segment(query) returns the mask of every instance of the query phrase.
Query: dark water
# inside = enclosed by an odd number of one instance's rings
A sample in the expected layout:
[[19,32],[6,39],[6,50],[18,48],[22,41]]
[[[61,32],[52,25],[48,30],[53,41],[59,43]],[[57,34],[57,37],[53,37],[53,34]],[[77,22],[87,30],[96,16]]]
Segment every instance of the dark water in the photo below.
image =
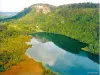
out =
[[42,62],[46,67],[50,68],[56,72],[58,72],[62,75],[99,75],[99,67],[100,65],[98,64],[99,60],[99,56],[97,55],[92,54],[81,50],[81,48],[83,48],[89,45],[84,43],[83,43],[69,37],[63,35],[48,33],[43,32],[41,33],[37,33],[33,34],[33,37],[30,43],[32,44],[32,48],[29,48],[26,53],[26,54],[32,57],[32,58]]

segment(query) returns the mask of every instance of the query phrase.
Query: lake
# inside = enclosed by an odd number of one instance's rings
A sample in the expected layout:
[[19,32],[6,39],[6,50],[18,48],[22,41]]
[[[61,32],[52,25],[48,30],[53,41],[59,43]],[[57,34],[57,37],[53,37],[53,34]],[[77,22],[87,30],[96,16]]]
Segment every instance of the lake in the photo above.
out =
[[83,43],[79,41],[63,35],[50,33],[42,32],[39,33],[35,33],[31,35],[34,37],[30,40],[32,41],[28,43],[33,45],[32,46],[32,47],[27,50],[26,53],[28,55],[32,58],[43,63],[44,66],[51,69],[56,72],[58,72],[62,75],[99,75],[99,56],[82,50],[80,49],[83,48],[89,45],[85,43]]

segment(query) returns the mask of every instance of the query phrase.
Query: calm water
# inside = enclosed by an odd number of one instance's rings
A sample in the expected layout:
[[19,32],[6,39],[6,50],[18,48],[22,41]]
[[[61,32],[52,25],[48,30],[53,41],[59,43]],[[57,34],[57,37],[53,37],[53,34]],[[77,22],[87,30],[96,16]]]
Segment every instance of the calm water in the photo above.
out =
[[41,32],[43,33],[39,33],[33,34],[33,38],[31,40],[30,44],[32,44],[32,48],[29,48],[26,53],[28,55],[32,57],[32,58],[42,62],[47,68],[50,68],[56,72],[58,72],[62,75],[99,75],[98,70],[99,72],[99,66],[98,61],[99,63],[98,59],[99,59],[97,55],[92,54],[81,50],[81,48],[86,47],[84,46],[88,46],[88,44],[83,43],[69,37],[67,37],[63,35],[48,33]]

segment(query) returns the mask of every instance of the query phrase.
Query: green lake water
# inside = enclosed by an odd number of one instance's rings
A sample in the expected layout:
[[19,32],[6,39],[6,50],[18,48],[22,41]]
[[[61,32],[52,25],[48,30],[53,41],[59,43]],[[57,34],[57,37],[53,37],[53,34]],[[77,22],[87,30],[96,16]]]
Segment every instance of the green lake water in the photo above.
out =
[[45,67],[49,68],[56,72],[58,72],[62,75],[99,75],[99,56],[82,50],[80,49],[83,48],[87,46],[88,46],[88,44],[80,42],[79,41],[63,35],[50,33],[42,32],[40,33],[38,33],[32,34],[33,37],[29,43],[32,44],[32,47],[27,50],[26,54],[33,58],[34,59],[43,63]]

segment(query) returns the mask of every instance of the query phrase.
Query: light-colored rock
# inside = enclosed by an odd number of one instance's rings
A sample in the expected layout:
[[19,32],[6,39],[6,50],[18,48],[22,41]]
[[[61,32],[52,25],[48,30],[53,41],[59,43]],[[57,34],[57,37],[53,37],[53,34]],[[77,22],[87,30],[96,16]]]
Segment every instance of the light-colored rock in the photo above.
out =
[[36,12],[41,12],[45,14],[49,13],[50,11],[51,13],[51,8],[50,10],[49,6],[42,4],[44,5],[39,4],[41,5],[37,4],[39,5],[34,5],[34,7],[36,10]]

